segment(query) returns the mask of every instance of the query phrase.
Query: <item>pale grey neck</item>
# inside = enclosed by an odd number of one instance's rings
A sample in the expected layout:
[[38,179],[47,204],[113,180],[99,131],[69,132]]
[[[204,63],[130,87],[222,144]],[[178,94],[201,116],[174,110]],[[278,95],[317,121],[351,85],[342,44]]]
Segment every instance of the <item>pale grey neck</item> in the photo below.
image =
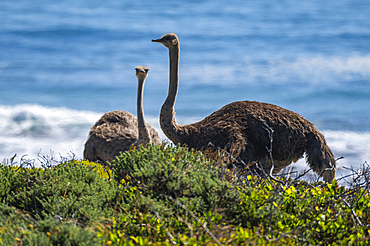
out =
[[170,105],[174,107],[175,102],[178,91],[179,77],[179,47],[175,47],[175,48],[169,50],[170,68],[169,66],[170,72],[169,91],[166,99],[165,104]]
[[161,127],[166,136],[176,144],[180,142],[181,129],[182,127],[178,125],[175,119],[175,114],[174,107],[177,94],[178,90],[178,83],[179,73],[178,69],[179,65],[179,46],[169,49],[170,69],[170,77],[168,94],[166,99],[161,109],[160,117],[160,121]]
[[144,115],[143,104],[143,91],[145,80],[146,79],[139,78],[137,96],[137,111],[138,125],[139,137],[138,144],[141,144],[145,146],[150,142],[150,138],[148,129],[147,129]]

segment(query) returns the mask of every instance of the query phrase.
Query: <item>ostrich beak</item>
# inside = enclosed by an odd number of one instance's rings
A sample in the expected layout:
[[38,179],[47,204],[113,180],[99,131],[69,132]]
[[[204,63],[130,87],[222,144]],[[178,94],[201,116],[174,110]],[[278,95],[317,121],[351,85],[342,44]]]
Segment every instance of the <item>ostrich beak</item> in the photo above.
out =
[[147,73],[149,70],[150,69],[145,66],[137,66],[136,68],[135,66],[136,73]]
[[143,69],[137,69],[135,70],[139,73],[146,73],[149,69],[147,71]]
[[162,40],[162,38],[158,39],[152,39],[152,42],[163,43]]

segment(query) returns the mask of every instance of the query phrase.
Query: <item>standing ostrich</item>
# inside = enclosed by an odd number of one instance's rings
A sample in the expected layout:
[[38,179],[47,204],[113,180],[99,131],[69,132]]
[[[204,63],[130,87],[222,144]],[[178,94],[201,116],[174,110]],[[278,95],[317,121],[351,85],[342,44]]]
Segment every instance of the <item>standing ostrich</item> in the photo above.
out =
[[169,59],[170,66],[169,89],[167,97],[161,109],[160,116],[160,125],[166,136],[176,144],[181,143],[197,150],[201,150],[211,146],[222,149],[231,148],[238,150],[238,157],[245,163],[259,162],[266,171],[270,170],[273,161],[274,167],[273,173],[277,174],[281,169],[298,160],[306,153],[306,161],[315,172],[322,176],[325,181],[330,182],[334,179],[336,165],[333,154],[327,145],[323,135],[317,130],[313,124],[298,114],[275,105],[251,101],[239,101],[231,103],[218,110],[199,122],[182,126],[177,123],[174,116],[174,106],[179,84],[178,80],[180,43],[176,34],[169,33],[157,39],[151,41],[161,43],[169,49]]
[[89,134],[89,138],[85,144],[84,155],[84,159],[92,161],[100,161],[104,163],[114,160],[116,156],[118,156],[120,152],[128,151],[132,145],[137,146],[141,144],[145,146],[149,143],[153,143],[157,145],[163,144],[158,134],[149,124],[145,123],[143,108],[143,91],[145,80],[148,74],[149,69],[145,66],[137,66],[135,69],[138,80],[137,103],[137,118],[132,114],[122,110],[105,113],[95,124],[91,129]]

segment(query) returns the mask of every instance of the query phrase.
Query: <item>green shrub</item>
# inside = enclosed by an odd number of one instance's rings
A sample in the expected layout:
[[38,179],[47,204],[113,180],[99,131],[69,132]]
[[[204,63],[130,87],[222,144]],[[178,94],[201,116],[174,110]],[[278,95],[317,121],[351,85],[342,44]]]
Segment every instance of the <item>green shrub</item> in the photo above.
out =
[[[200,153],[178,146],[167,147],[150,145],[146,148],[133,149],[122,154],[110,164],[111,170],[98,164],[85,161],[69,161],[52,168],[31,168],[0,166],[0,245],[171,245],[175,242],[179,245],[366,245],[370,239],[370,203],[368,174],[363,171],[360,183],[349,188],[339,186],[334,180],[332,184],[306,182],[272,178],[264,179],[258,176],[239,176],[233,171],[225,171],[220,175],[220,162],[210,162]],[[231,182],[219,179],[223,177]]]
[[117,195],[122,189],[116,189],[115,183],[102,177],[96,166],[90,166],[83,162],[69,161],[52,168],[41,169],[33,168],[23,168],[19,170],[6,166],[0,167],[0,190],[5,190],[0,197],[0,201],[6,204],[31,213],[35,218],[39,219],[51,218],[61,220],[71,220],[82,225],[86,225],[89,221],[112,216],[114,209],[112,205]]
[[99,239],[94,231],[88,228],[82,228],[77,226],[72,223],[66,223],[48,219],[49,220],[36,221],[30,216],[13,208],[0,204],[0,245],[79,245],[98,245]]
[[[361,188],[357,190],[351,190],[338,186],[335,180],[330,184],[309,184],[303,181],[294,183],[286,182],[277,182],[269,179],[255,186],[253,178],[249,176],[250,182],[240,186],[239,189],[241,197],[241,201],[238,205],[236,220],[238,220],[243,228],[250,228],[254,231],[271,239],[277,238],[284,239],[290,238],[300,244],[315,245],[365,245],[364,243],[368,241],[370,233],[370,222],[369,218],[370,198],[367,192]],[[255,188],[250,189],[251,185]]]
[[227,208],[233,204],[239,199],[238,191],[228,182],[219,180],[217,170],[212,169],[212,163],[206,160],[204,156],[199,152],[194,152],[184,147],[176,146],[169,146],[166,148],[156,145],[148,145],[147,148],[140,147],[139,150],[132,149],[128,152],[123,153],[112,162],[110,166],[114,173],[116,180],[122,184],[134,187],[141,195],[141,199],[136,204],[140,203],[142,211],[146,211],[151,208],[162,214],[181,213],[182,208],[171,200],[171,198],[175,199],[186,206],[194,212],[212,211],[217,207]]

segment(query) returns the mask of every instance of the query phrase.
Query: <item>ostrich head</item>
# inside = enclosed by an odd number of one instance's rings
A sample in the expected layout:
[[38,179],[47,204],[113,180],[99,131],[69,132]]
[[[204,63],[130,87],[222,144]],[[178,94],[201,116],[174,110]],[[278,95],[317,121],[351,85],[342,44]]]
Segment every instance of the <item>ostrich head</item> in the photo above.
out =
[[145,66],[137,66],[135,67],[136,73],[136,75],[139,79],[144,80],[148,75],[149,68]]
[[169,33],[164,35],[159,39],[153,39],[152,42],[156,42],[161,43],[168,48],[177,47],[179,46],[179,41],[178,36],[174,33]]

